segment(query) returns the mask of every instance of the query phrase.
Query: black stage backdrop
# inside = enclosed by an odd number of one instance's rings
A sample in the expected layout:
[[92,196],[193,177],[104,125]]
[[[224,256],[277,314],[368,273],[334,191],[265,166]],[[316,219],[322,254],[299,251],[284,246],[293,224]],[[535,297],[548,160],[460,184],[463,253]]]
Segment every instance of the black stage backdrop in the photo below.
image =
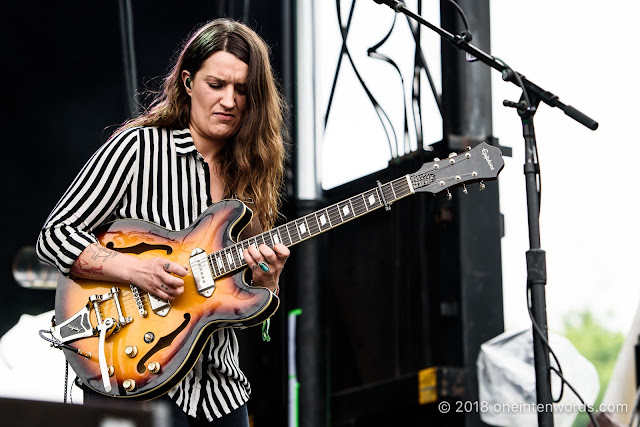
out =
[[[4,233],[0,250],[0,281],[3,291],[0,300],[0,336],[14,325],[22,313],[37,314],[53,308],[54,291],[22,289],[12,278],[12,261],[21,247],[34,245],[40,229],[50,211],[89,157],[120,123],[127,119],[128,98],[126,92],[119,18],[119,1],[102,2],[71,1],[59,2],[35,1],[9,1],[3,3],[1,17],[2,27],[4,100],[3,116],[4,141],[2,199],[2,221]],[[136,0],[133,4],[133,21],[139,88],[156,89],[160,83],[170,59],[182,41],[198,24],[220,16],[229,16],[239,19],[246,18],[248,24],[262,35],[273,49],[273,61],[276,72],[280,77],[282,23],[278,4],[267,5],[263,2],[238,2],[216,1],[192,2]]]
[[[305,271],[322,275],[322,296],[315,307],[323,321],[311,329],[321,342],[318,367],[301,360],[300,378],[326,379],[327,384],[315,384],[317,393],[301,395],[301,418],[309,425],[323,425],[325,417],[335,425],[375,425],[388,418],[398,421],[401,413],[409,426],[438,415],[433,408],[417,408],[417,371],[432,366],[451,366],[468,369],[473,378],[477,345],[502,331],[500,244],[501,225],[496,184],[489,184],[483,196],[456,197],[452,202],[420,196],[399,203],[391,213],[379,212],[332,235],[331,239],[319,237],[317,263],[294,253],[284,276],[301,271],[283,294],[283,303],[272,324],[273,342],[261,343],[257,327],[241,335],[243,355],[253,363],[242,365],[253,385],[251,408],[256,425],[286,425],[286,310],[297,306],[304,291]],[[13,258],[22,247],[33,246],[45,218],[88,158],[126,117],[129,101],[126,94],[118,1],[93,2],[79,1],[52,2],[11,0],[3,2],[0,18],[3,53],[3,155],[1,192],[3,236],[0,251],[0,336],[15,324],[22,313],[37,314],[53,309],[54,291],[21,289],[14,281],[11,270]],[[132,2],[138,87],[156,89],[170,59],[181,42],[196,25],[219,16],[242,18],[262,35],[273,50],[273,64],[291,104],[291,40],[284,40],[285,28],[290,28],[283,11],[292,0],[275,2],[226,0],[193,2],[136,0]],[[405,164],[328,191],[322,203],[335,202],[373,187],[377,178],[383,181],[414,170]],[[469,120],[460,113],[466,105],[462,96],[448,96],[455,107],[446,116],[466,124]],[[453,126],[444,133],[476,136],[476,131]],[[443,82],[444,97],[462,84]],[[388,396],[399,400],[404,396],[395,389],[414,397],[390,406]],[[479,425],[471,420],[448,420],[448,425]],[[411,263],[404,254],[412,251],[424,264]],[[366,242],[365,248],[348,246],[350,238]],[[467,400],[474,400],[474,386],[468,385]],[[325,413],[310,424],[313,410]],[[460,148],[444,145],[444,155]],[[395,239],[398,235],[408,236],[401,244]],[[381,234],[370,241],[373,228]],[[368,398],[379,390],[379,401]],[[319,274],[318,267],[334,267]],[[382,309],[389,317],[380,319]],[[311,408],[311,400],[320,402]]]

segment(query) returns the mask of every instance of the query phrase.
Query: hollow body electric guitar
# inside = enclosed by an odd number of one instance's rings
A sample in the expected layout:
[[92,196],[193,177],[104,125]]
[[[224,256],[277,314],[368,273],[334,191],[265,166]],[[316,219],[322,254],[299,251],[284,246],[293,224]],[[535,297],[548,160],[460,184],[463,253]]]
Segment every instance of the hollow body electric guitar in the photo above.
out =
[[418,171],[355,196],[240,242],[236,239],[251,219],[253,213],[238,200],[224,200],[209,207],[193,225],[183,231],[171,231],[147,221],[128,219],[108,223],[95,231],[100,243],[108,248],[144,259],[162,257],[190,267],[184,282],[184,293],[172,302],[161,300],[132,285],[61,277],[57,286],[55,314],[58,323],[50,330],[58,345],[64,349],[67,359],[78,376],[89,389],[106,396],[146,400],[161,396],[182,380],[193,367],[207,340],[214,331],[224,327],[248,327],[260,324],[274,314],[279,304],[278,298],[266,288],[249,286],[243,251],[251,245],[265,244],[271,247],[278,243],[290,246],[319,234],[417,192],[437,193],[458,185],[496,178],[504,164],[500,150],[483,142],[471,151],[426,163]]

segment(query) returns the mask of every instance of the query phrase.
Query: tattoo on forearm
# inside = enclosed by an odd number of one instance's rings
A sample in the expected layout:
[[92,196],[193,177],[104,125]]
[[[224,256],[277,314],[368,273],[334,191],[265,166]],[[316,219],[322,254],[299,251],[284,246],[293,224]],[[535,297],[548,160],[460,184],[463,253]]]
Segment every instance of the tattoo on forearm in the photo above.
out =
[[[104,274],[102,265],[90,266],[88,262],[79,258],[73,264],[70,272],[72,275],[81,277],[85,276],[103,276]],[[103,247],[95,243],[88,246],[83,254],[96,262],[101,264],[110,259],[116,257],[119,253]]]
[[95,267],[90,267],[87,262],[80,259],[77,259],[75,263],[72,265],[71,272],[72,275],[77,276],[91,275],[104,276],[102,265]]
[[111,258],[116,257],[120,253],[108,249],[103,247],[96,244],[93,244],[88,247],[91,253],[91,259],[98,261],[104,262]]

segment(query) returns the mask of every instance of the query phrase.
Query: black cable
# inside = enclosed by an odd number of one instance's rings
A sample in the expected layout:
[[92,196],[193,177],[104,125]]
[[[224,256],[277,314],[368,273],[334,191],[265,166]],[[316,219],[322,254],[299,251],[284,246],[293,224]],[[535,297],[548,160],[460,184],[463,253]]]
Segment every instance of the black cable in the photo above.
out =
[[562,374],[555,369],[554,367],[549,368],[557,374],[560,378],[563,384],[566,384],[573,392],[576,397],[580,400],[594,427],[599,427],[599,425],[588,406],[583,399],[571,384],[566,380]]
[[[399,67],[392,59],[385,55],[378,52],[377,51],[389,38],[395,26],[397,15],[394,15],[392,23],[386,35],[378,43],[366,50],[369,57],[387,62],[389,64],[395,69],[400,79],[401,87],[401,91],[403,99],[404,127],[404,155],[411,151],[410,146],[408,146],[408,135],[409,131],[408,124],[407,100],[406,99],[404,79]],[[396,155],[399,156],[400,148],[399,143],[396,138]]]
[[64,386],[64,390],[63,403],[67,403],[68,385],[68,376],[69,366],[68,361],[65,360],[65,373]]
[[533,329],[549,352],[553,357],[559,369],[550,366],[550,371],[554,371],[561,380],[561,391],[558,399],[553,400],[555,404],[560,401],[563,395],[564,385],[566,384],[583,405],[594,427],[599,427],[599,425],[585,401],[572,385],[566,380],[562,374],[561,366],[558,359],[550,345],[545,335],[546,335],[541,329],[534,318],[530,301],[529,288],[527,290],[527,306],[529,315],[532,323]]
[[355,5],[355,1],[352,2],[346,26],[342,26],[342,17],[340,4],[340,0],[337,0],[336,7],[338,20],[338,24],[340,28],[342,43],[341,51],[339,56],[329,97],[325,114],[324,121],[325,129],[328,122],[329,114],[331,110],[332,104],[343,59],[346,48],[346,38],[350,29],[351,23],[353,16]]
[[377,101],[364,82],[351,56],[346,44],[346,39],[353,14],[354,8],[356,1],[352,2],[352,5],[348,22],[346,27],[342,25],[341,3],[340,0],[336,0],[336,6],[342,40],[343,44],[339,60],[334,78],[334,81],[325,116],[325,128],[327,123],[340,67],[342,58],[345,54],[348,59],[360,84],[363,88],[382,124],[389,146],[391,158],[397,157],[397,152],[394,156],[393,146],[389,132],[382,117],[386,120],[396,142],[396,148],[398,144],[396,132],[387,114]]
[[[531,103],[527,90],[519,74],[516,72],[507,64],[499,58],[495,57],[493,58],[506,69],[503,72],[503,80],[508,81],[514,78],[522,91],[522,95],[526,104],[524,108],[528,110],[535,108]],[[540,166],[538,161],[539,157],[537,144],[534,144],[534,151],[533,155],[534,159],[534,166],[536,171],[538,206],[538,217],[540,213],[542,200],[541,194],[542,188],[541,173]]]
[[[66,348],[77,353],[76,349],[53,338],[51,330],[39,330],[40,337],[51,344],[51,347],[59,349]],[[65,360],[65,373],[64,386],[63,403],[67,403],[68,385],[68,373],[69,365],[67,360]],[[44,334],[48,334],[52,336],[51,339]]]
[[79,376],[76,375],[76,376],[73,382],[72,383],[70,393],[70,401],[73,405],[73,394],[74,386],[80,388],[79,385],[78,386],[80,380]]
[[[547,348],[552,356],[555,362],[558,367],[559,372],[562,373],[562,369],[559,360],[553,351],[549,344],[545,333],[541,329],[535,320],[532,311],[532,307],[530,301],[530,295],[528,295],[527,300],[527,304],[528,312],[534,328],[536,332],[541,338],[544,344]],[[565,384],[561,383],[561,387],[560,394],[557,399],[552,399],[555,403],[559,402],[562,398],[564,391],[564,385]]]
[[53,338],[49,338],[44,335],[45,334],[52,334],[50,330],[39,330],[39,334],[42,339],[51,343],[53,347],[58,348],[61,344],[59,341]]
[[[438,93],[433,79],[427,65],[426,59],[423,53],[421,48],[417,52],[420,59],[420,64],[422,69],[424,70],[430,85],[431,90],[437,105],[439,111],[442,117],[443,111],[441,96]],[[418,45],[417,32],[413,27],[413,23],[412,19],[408,16],[406,16],[408,23],[416,44]]]
[[494,60],[504,67],[506,68],[503,72],[503,80],[508,81],[515,79],[518,85],[522,90],[524,99],[525,99],[527,108],[531,108],[531,103],[525,86],[519,74],[512,69],[509,65],[499,58],[494,56]]
[[456,9],[461,17],[466,31],[470,34],[470,29],[469,24],[467,18],[462,9],[456,2],[452,0],[448,0],[450,4],[452,4]]

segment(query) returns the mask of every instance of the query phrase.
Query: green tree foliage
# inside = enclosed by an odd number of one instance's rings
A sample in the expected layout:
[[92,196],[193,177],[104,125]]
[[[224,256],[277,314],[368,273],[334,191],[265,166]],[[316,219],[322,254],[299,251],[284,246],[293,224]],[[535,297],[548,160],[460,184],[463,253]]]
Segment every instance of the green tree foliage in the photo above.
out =
[[[564,320],[564,336],[569,339],[578,351],[595,366],[599,377],[600,385],[600,390],[594,406],[597,407],[600,403],[608,385],[620,350],[625,339],[624,335],[619,332],[613,332],[603,327],[597,320],[591,311],[585,310],[567,316]],[[574,423],[574,427],[582,427],[587,425],[589,421],[587,414],[581,413]]]

